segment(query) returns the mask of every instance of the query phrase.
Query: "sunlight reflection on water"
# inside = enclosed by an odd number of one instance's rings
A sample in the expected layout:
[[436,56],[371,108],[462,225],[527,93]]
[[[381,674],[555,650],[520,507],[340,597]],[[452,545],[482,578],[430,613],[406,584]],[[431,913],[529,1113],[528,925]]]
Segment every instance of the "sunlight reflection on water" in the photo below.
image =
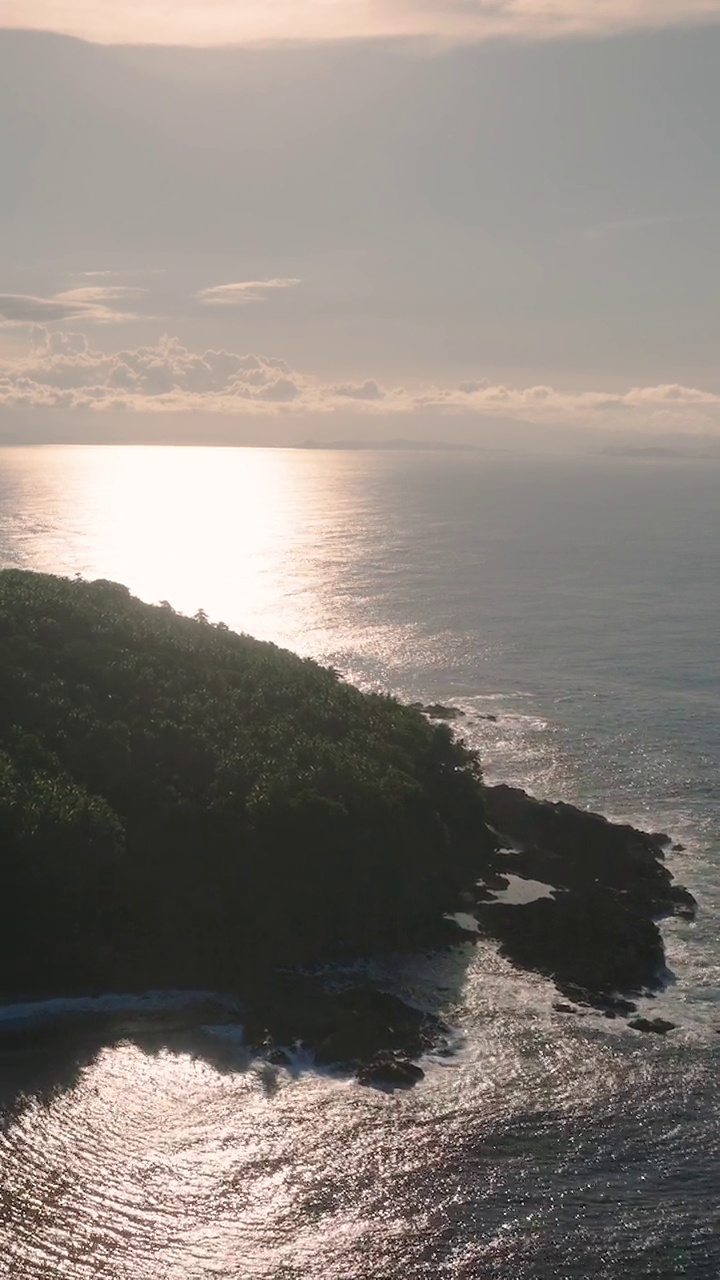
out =
[[[701,1127],[693,1094],[708,1097],[710,1062],[701,1054],[686,1059],[682,1098],[677,1096],[675,1073],[683,1054],[619,1031],[609,1038],[598,1017],[580,1027],[551,1012],[549,988],[538,980],[511,982],[505,964],[489,952],[474,959],[459,1016],[468,1034],[467,1048],[454,1058],[428,1066],[428,1080],[411,1094],[385,1095],[310,1070],[294,1079],[284,1070],[263,1068],[239,1057],[236,1067],[220,1074],[199,1058],[144,1052],[129,1043],[103,1050],[82,1069],[74,1086],[44,1102],[31,1102],[0,1139],[3,1179],[0,1243],[17,1276],[38,1277],[194,1280],[207,1275],[264,1280],[322,1277],[388,1280],[516,1275],[549,1276],[552,1257],[563,1256],[563,1276],[614,1275],[609,1262],[636,1232],[646,1246],[651,1226],[657,1235],[646,1258],[638,1247],[641,1276],[645,1261],[671,1258],[672,1232],[655,1221],[660,1196],[677,1218],[684,1185],[708,1204],[715,1186],[697,1173],[699,1154],[718,1159],[719,1121]],[[669,1200],[665,1180],[669,1161],[678,1182]],[[593,1224],[592,1198],[599,1194],[605,1210]],[[600,1243],[608,1266],[590,1270]],[[678,1122],[683,1124],[681,1151],[676,1147]],[[626,1221],[617,1220],[617,1204],[625,1205]]]
[[165,599],[182,612],[193,614],[199,608],[234,628],[314,655],[349,650],[392,668],[434,663],[461,642],[451,628],[439,634],[423,625],[422,607],[403,618],[404,606],[434,599],[432,558],[417,562],[412,528],[403,514],[388,508],[383,457],[324,451],[146,447],[2,449],[0,548],[5,562],[51,572],[121,580],[142,598],[155,602]]
[[[155,601],[166,599],[183,612],[193,613],[200,608],[238,628],[265,635],[293,635],[303,629],[303,591],[313,574],[313,561],[323,557],[323,571],[332,570],[332,558],[323,554],[331,521],[338,518],[329,484],[304,483],[296,459],[282,450],[107,448],[42,449],[42,466],[32,472],[38,481],[33,500],[34,523],[10,537],[18,564],[92,578],[101,576],[124,582],[141,597]],[[28,450],[5,451],[5,482],[28,468]],[[317,471],[317,457],[300,454],[300,461]],[[325,494],[331,518],[324,518],[317,497]]]

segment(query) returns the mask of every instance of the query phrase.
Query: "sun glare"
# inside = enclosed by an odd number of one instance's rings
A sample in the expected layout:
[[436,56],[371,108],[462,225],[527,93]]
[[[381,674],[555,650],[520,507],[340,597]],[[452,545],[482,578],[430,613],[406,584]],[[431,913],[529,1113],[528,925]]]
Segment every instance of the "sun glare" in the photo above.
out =
[[[110,447],[101,449],[49,449],[42,452],[51,465],[41,499],[46,521],[46,564],[37,567],[91,578],[102,577],[125,582],[133,592],[150,601],[165,599],[182,612],[193,614],[202,607],[212,619],[261,636],[291,635],[299,625],[297,614],[303,607],[297,546],[309,537],[307,494],[297,483],[298,469],[283,451]],[[233,600],[233,617],[225,616],[228,599]],[[282,597],[278,595],[278,582],[284,582]]]

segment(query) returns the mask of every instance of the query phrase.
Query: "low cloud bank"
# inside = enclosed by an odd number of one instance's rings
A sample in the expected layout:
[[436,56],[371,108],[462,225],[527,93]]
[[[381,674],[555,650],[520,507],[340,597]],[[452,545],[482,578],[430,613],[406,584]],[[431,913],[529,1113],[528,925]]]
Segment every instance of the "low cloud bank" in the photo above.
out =
[[720,393],[675,383],[633,387],[617,394],[591,390],[568,393],[543,384],[519,389],[480,378],[445,387],[387,388],[371,376],[361,381],[329,382],[291,368],[285,360],[273,356],[217,350],[191,351],[177,337],[164,336],[157,344],[109,353],[94,349],[85,333],[53,332],[36,325],[32,346],[25,354],[0,360],[0,409],[51,409],[173,413],[197,412],[251,416],[293,415],[298,419],[352,412],[369,420],[376,416],[401,420],[417,414],[484,419],[493,417],[547,425],[720,434]]

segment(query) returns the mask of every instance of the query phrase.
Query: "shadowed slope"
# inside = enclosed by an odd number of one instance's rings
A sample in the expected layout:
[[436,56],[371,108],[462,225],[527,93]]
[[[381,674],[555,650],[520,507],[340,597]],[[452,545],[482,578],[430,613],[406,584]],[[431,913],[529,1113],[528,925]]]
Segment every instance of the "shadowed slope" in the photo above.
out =
[[231,988],[269,964],[309,961],[423,941],[435,934],[483,847],[491,849],[477,759],[440,728],[389,698],[361,693],[316,664],[198,619],[140,603],[122,587],[11,571],[0,574],[0,819],[6,892],[15,909],[1,941],[3,986],[13,993],[189,985]]

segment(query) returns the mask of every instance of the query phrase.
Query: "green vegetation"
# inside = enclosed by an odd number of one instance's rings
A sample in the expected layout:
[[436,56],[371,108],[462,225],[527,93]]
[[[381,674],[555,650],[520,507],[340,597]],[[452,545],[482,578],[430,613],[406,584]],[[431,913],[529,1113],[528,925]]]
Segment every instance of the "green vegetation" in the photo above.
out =
[[363,694],[315,663],[208,622],[142,603],[121,586],[6,570],[0,573],[0,860],[5,911],[0,946],[0,986],[8,994],[169,985],[240,986],[271,964],[310,961],[425,941],[433,933],[489,841],[478,761],[447,730],[387,697]]

